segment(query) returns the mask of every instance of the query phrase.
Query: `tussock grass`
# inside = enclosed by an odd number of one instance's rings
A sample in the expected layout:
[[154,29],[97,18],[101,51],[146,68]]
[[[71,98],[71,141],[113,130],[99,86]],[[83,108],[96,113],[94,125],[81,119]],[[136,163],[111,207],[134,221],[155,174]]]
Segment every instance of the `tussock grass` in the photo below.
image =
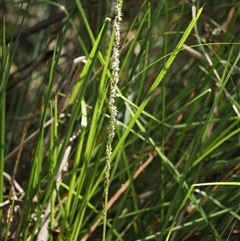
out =
[[[235,1],[213,1],[202,8],[202,2],[188,3],[184,1],[124,1],[121,28],[120,69],[116,100],[118,110],[111,159],[111,167],[108,194],[106,229],[103,234],[103,223],[102,219],[106,147],[109,119],[109,91],[111,55],[114,38],[110,18],[111,9],[105,10],[100,0],[93,3],[78,0],[70,4],[63,1],[62,5],[51,1],[31,1],[15,4],[10,1],[6,4],[6,11],[1,13],[1,43],[0,142],[1,174],[0,211],[2,240],[133,240],[239,240],[239,132],[240,109],[239,98],[240,73],[239,66],[239,11]],[[49,18],[49,23],[34,33],[34,26]],[[60,17],[53,24],[51,16]],[[22,32],[27,33],[24,39]]]

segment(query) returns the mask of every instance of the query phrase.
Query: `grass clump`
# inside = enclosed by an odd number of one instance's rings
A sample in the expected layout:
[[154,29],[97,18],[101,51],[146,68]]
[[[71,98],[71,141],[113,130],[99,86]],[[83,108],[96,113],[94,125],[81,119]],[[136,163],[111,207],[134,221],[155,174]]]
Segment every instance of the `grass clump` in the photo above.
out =
[[[1,149],[0,208],[2,240],[139,240],[236,240],[240,239],[239,226],[239,122],[240,118],[239,91],[240,80],[239,59],[239,9],[234,1],[213,1],[205,5],[200,1],[189,3],[185,1],[117,1],[123,13],[120,32],[114,32],[112,8],[111,3],[80,1],[71,2],[37,1],[18,2],[8,1],[3,4],[5,11],[1,13],[1,66],[0,119]],[[113,77],[113,53],[119,49],[116,73],[117,80],[110,91],[117,92],[111,97],[108,90]],[[103,185],[106,166],[106,146],[109,140],[111,145],[107,163],[111,169],[107,185]],[[114,96],[117,110],[113,119],[109,105]],[[115,133],[115,139],[108,139],[110,119]],[[119,33],[116,50],[112,49]],[[104,201],[105,212],[103,221],[102,209]],[[107,192],[106,199],[102,195]]]

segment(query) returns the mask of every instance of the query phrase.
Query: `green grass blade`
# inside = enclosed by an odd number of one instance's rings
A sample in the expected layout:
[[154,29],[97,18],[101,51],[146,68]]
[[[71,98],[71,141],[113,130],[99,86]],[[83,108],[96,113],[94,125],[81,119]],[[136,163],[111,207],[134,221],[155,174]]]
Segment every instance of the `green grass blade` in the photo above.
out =
[[135,124],[137,120],[141,114],[148,103],[154,91],[158,86],[161,82],[171,65],[182,47],[182,46],[189,35],[194,26],[202,12],[203,8],[202,8],[198,11],[197,18],[193,19],[184,33],[181,39],[169,58],[164,67],[159,74],[149,90],[145,98],[139,107],[128,126],[128,127],[124,132],[116,147],[113,151],[112,158],[113,159],[122,145],[124,141]]

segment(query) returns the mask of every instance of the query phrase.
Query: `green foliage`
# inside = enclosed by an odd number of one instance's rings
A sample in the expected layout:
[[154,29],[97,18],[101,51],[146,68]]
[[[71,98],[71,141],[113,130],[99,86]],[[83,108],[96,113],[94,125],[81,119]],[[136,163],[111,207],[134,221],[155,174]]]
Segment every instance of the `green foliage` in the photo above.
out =
[[106,229],[102,235],[103,225],[102,219],[106,146],[109,121],[109,86],[111,75],[111,56],[114,37],[112,33],[112,11],[110,1],[63,1],[46,1],[8,2],[3,3],[6,11],[1,13],[1,33],[0,152],[0,189],[0,230],[2,240],[86,240],[90,237],[103,240],[239,240],[239,132],[240,108],[239,29],[239,9],[234,1],[211,1],[202,8],[203,1],[192,1],[191,6],[185,1],[124,1],[121,28],[120,67],[116,101],[117,110],[115,136],[113,141],[108,196]]

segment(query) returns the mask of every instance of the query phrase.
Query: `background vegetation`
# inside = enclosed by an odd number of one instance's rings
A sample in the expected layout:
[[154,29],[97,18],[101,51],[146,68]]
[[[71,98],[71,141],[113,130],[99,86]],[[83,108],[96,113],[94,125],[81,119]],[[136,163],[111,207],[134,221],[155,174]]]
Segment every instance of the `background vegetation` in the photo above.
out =
[[[131,0],[123,2],[123,19],[121,26],[120,69],[116,101],[118,112],[111,164],[107,227],[105,240],[240,240],[240,188],[240,147],[240,90],[239,48],[240,30],[239,4],[237,0],[188,1]],[[111,20],[114,16],[109,1],[47,1],[9,1],[1,1],[1,30],[0,139],[1,143],[0,156],[0,217],[0,231],[2,240],[102,240],[104,236],[102,218],[106,143],[109,119],[109,92],[111,52],[113,40]],[[185,30],[205,2],[206,4],[193,30]],[[188,37],[181,49],[177,47],[182,36]],[[167,61],[173,59],[179,50],[177,57],[169,66]]]

